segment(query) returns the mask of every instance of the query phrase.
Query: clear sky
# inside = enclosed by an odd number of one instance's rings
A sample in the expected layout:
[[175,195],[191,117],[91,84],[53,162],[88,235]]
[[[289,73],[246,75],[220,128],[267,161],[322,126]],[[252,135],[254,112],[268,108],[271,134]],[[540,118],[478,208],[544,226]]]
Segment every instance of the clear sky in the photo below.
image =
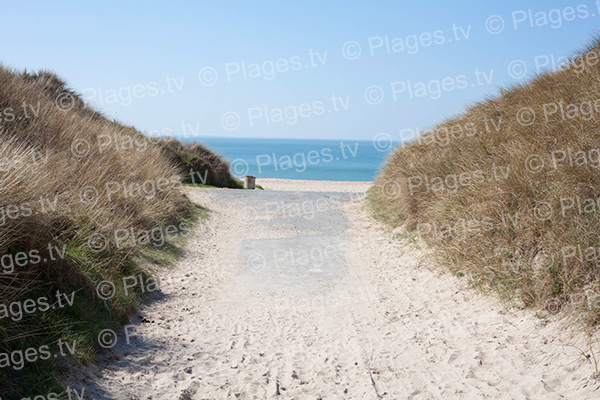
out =
[[428,128],[503,87],[530,77],[536,70],[560,62],[560,57],[573,55],[595,35],[600,22],[599,1],[347,1],[71,1],[22,1],[0,2],[1,61],[6,67],[53,70],[105,114],[150,133],[161,132],[175,135],[358,139],[371,139],[382,131],[397,139],[409,129]]

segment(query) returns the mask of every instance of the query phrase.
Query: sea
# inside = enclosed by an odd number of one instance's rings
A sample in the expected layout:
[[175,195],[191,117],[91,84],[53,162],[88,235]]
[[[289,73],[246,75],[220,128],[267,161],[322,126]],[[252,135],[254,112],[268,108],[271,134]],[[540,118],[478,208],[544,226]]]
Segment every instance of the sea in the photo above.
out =
[[342,181],[373,181],[376,177],[389,153],[397,143],[384,140],[338,140],[250,138],[214,137],[203,137],[196,140],[180,138],[187,143],[198,141],[225,158],[230,164],[230,169],[233,175],[239,178],[248,175],[260,178],[270,178]]

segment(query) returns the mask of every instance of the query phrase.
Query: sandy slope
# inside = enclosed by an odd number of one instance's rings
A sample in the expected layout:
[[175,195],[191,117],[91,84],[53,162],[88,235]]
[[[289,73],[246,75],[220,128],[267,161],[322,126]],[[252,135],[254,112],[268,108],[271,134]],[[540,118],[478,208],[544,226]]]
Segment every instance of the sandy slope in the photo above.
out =
[[[571,335],[556,322],[542,320],[529,311],[507,312],[492,299],[483,298],[464,286],[466,282],[430,267],[421,253],[399,241],[367,215],[354,194],[190,189],[191,199],[211,209],[211,216],[195,233],[185,257],[174,270],[161,275],[163,295],[142,309],[130,345],[121,341],[111,354],[117,357],[85,372],[80,383],[93,398],[185,399],[380,399],[583,399],[600,398],[599,382],[592,378],[593,366],[572,344],[587,351],[585,339]],[[309,207],[324,199],[327,206],[316,210]]]

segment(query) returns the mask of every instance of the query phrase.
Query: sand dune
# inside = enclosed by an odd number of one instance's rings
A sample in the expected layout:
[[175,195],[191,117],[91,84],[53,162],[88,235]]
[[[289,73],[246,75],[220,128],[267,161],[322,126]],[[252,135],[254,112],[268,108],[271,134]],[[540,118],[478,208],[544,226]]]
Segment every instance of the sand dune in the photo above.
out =
[[[210,218],[199,226],[190,241],[186,255],[175,269],[161,273],[162,291],[136,316],[129,345],[121,340],[100,365],[83,370],[75,386],[84,387],[93,398],[146,399],[504,399],[588,399],[600,397],[592,363],[576,347],[589,351],[587,340],[552,318],[538,318],[532,311],[506,310],[496,300],[482,297],[466,286],[465,280],[439,272],[422,252],[399,240],[392,240],[392,234],[371,218],[348,185],[316,183],[312,192],[188,189],[191,200],[210,208]],[[340,192],[322,192],[325,187]]]

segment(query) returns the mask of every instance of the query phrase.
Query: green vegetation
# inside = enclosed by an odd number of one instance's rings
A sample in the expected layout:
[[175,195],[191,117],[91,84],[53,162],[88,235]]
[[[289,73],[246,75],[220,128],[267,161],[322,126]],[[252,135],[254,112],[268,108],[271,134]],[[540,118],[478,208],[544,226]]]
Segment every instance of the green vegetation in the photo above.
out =
[[600,203],[599,199],[600,171],[600,43],[596,41],[561,70],[541,74],[525,84],[501,90],[499,95],[468,108],[463,114],[447,120],[425,133],[418,139],[396,149],[387,161],[368,197],[376,215],[399,230],[403,229],[432,247],[440,262],[458,276],[464,276],[483,291],[494,291],[515,305],[545,308],[550,314],[573,309],[590,324],[597,323],[600,317],[597,299],[600,288]]
[[219,187],[240,188],[243,186],[239,180],[231,176],[229,170],[229,166],[220,156],[213,153],[201,144],[197,143],[190,145],[184,144],[174,139],[160,139],[158,143],[161,146],[163,153],[177,165],[183,177],[183,182],[198,185],[202,185]]

